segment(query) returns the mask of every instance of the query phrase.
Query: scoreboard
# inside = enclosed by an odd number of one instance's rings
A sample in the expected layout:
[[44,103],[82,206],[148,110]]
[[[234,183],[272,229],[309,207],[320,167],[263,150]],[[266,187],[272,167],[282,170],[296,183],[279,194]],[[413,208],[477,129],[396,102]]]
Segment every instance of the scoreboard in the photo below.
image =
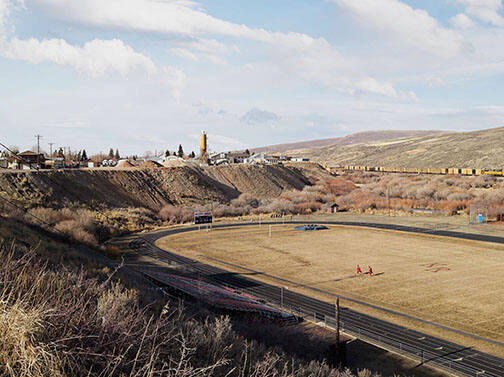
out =
[[209,211],[210,212],[198,212],[194,214],[194,223],[197,224],[205,224],[212,223],[213,221],[213,213]]

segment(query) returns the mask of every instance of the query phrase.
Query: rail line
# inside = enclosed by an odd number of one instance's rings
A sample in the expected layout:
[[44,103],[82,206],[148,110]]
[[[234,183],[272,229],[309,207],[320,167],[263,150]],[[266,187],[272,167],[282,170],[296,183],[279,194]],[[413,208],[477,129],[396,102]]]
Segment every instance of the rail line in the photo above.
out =
[[[504,376],[504,359],[474,349],[470,347],[466,347],[367,315],[348,308],[341,308],[340,313],[340,327],[344,332],[377,345],[419,360],[421,364],[428,364],[438,366],[455,374],[467,376]],[[296,314],[335,328],[335,305],[277,286],[261,282],[249,277],[261,272],[245,269],[246,273],[233,273],[159,248],[153,243],[161,237],[199,230],[199,227],[187,227],[146,234],[130,242],[130,247],[142,254],[167,263],[185,266],[209,282],[222,285],[254,296],[269,303],[288,309]],[[427,234],[448,237],[504,244],[504,237],[491,236],[442,230],[433,230],[422,228],[388,224],[361,222],[327,221],[315,222],[311,221],[289,221],[284,224],[317,223],[320,224],[364,227]],[[502,346],[503,343],[469,334],[428,322],[433,325]],[[239,223],[235,224],[216,224],[213,228],[227,228],[259,225],[259,223]],[[262,225],[277,225],[285,222],[269,222]],[[145,266],[144,273],[150,268],[162,268]],[[141,264],[135,267],[142,270]]]

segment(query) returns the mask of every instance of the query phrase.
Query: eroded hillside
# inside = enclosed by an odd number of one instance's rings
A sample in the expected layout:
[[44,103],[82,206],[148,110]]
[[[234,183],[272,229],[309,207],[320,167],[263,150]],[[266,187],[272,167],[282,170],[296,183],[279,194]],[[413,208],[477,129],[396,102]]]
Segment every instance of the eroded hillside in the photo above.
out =
[[276,197],[284,190],[301,189],[309,183],[310,175],[319,176],[327,174],[319,165],[312,165],[303,171],[295,166],[261,166],[235,165],[206,167],[189,166],[168,168],[111,170],[106,169],[42,171],[37,172],[7,171],[0,173],[0,192],[4,197],[12,199],[27,207],[34,206],[59,207],[78,204],[107,207],[145,207],[156,210],[167,204],[183,205],[204,204],[212,201],[226,203],[244,193],[249,193],[258,198]]

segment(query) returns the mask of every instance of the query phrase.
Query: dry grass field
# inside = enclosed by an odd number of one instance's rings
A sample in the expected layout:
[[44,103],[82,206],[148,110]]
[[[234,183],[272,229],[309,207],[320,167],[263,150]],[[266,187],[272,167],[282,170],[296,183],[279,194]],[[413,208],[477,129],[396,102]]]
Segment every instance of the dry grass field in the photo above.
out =
[[[396,232],[336,226],[324,231],[308,232],[295,231],[293,226],[272,226],[272,236],[268,237],[268,226],[195,232],[167,237],[158,241],[159,247],[216,265],[202,256],[208,256],[330,292],[357,299],[495,340],[504,341],[504,323],[501,316],[504,311],[504,246],[486,243]],[[366,273],[368,265],[372,265],[375,275],[371,277],[366,274],[357,276],[355,270],[358,263]],[[392,321],[415,327],[418,323],[396,319]],[[460,342],[455,335],[442,333],[443,338],[449,337]],[[489,351],[503,355],[503,350],[493,348]],[[367,309],[343,302],[363,312]],[[258,275],[253,278],[272,281],[266,277]],[[304,290],[292,284],[289,289]],[[320,296],[312,291],[308,291],[311,296]],[[471,346],[479,342],[469,340]],[[442,335],[435,330],[430,329],[434,334]]]

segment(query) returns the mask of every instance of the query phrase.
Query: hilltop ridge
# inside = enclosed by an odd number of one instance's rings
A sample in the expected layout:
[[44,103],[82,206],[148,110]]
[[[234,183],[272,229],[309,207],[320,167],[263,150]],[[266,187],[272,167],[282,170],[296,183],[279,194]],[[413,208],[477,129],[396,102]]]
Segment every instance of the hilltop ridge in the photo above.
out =
[[372,142],[376,142],[400,139],[406,139],[441,134],[444,132],[436,130],[385,130],[383,131],[368,131],[360,132],[348,135],[342,137],[313,140],[298,142],[273,145],[255,148],[250,148],[255,152],[264,152],[277,153],[301,149],[309,149],[333,146],[341,146]]
[[468,132],[450,132],[411,136],[407,138],[393,138],[377,140],[347,137],[351,141],[356,141],[345,144],[334,144],[321,147],[292,149],[285,151],[288,155],[296,157],[308,157],[313,161],[328,166],[360,165],[365,166],[379,166],[399,168],[447,168],[452,167],[465,168],[498,169],[504,167],[504,127]]

